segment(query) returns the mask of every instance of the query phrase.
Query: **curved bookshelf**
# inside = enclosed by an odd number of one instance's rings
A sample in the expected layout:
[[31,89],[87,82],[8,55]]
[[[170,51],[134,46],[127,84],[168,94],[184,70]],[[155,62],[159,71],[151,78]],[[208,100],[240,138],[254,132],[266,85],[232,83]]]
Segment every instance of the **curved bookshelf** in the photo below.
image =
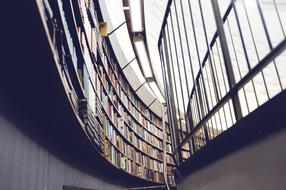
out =
[[[65,1],[61,0],[53,1],[45,0],[43,4],[45,8],[46,18],[56,51],[58,55],[59,62],[65,79],[65,86],[72,104],[84,125],[83,129],[92,143],[100,153],[106,158],[109,163],[133,176],[139,177],[145,180],[160,183],[164,183],[163,172],[163,135],[162,122],[161,118],[151,111],[140,99],[132,89],[124,74],[121,70],[114,54],[109,40],[101,38],[99,34],[99,23],[97,15],[101,13],[95,7],[94,2],[90,0],[71,0]],[[170,134],[166,132],[168,138],[166,158],[167,162],[167,174],[169,183],[174,185],[174,178],[172,172],[173,165],[175,166],[171,156]]]

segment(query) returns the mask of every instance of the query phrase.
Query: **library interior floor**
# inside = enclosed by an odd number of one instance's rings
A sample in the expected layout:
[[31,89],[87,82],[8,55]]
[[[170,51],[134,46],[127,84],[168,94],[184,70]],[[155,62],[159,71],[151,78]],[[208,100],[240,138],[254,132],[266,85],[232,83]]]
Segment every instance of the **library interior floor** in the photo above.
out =
[[227,189],[232,190],[286,190],[286,116],[286,4],[285,0],[81,0],[30,0],[26,1],[3,1],[0,7],[1,20],[0,61],[0,190],[138,190],[142,189],[215,190]]

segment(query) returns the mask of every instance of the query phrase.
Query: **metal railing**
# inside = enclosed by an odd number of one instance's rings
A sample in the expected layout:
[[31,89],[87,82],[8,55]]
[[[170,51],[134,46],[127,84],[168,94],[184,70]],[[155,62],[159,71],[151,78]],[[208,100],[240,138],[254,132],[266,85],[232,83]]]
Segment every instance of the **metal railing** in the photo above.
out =
[[[67,22],[68,18],[65,14],[65,8],[67,3],[61,0],[53,1],[43,0],[43,8],[45,15],[49,34],[52,40],[52,44],[55,56],[56,57],[58,66],[60,66],[62,72],[59,74],[61,74],[65,89],[69,94],[70,100],[75,112],[77,113],[81,120],[84,125],[84,129],[87,135],[94,146],[96,148],[102,153],[104,153],[105,147],[104,148],[105,143],[104,142],[105,140],[103,128],[101,127],[102,123],[101,117],[100,117],[102,108],[98,102],[100,101],[97,96],[95,103],[96,105],[94,110],[92,110],[83,91],[82,84],[78,76],[77,67],[80,63],[84,63],[84,57],[80,56],[82,54],[75,52],[80,50],[80,44],[76,44],[73,39],[71,35],[77,35],[74,28],[73,34],[70,30]],[[95,90],[94,86],[91,90]]]
[[158,44],[161,59],[165,91],[169,114],[169,120],[172,125],[173,147],[174,156],[178,164],[184,161],[214,138],[232,126],[239,120],[244,117],[282,91],[286,88],[286,36],[286,3],[278,0],[231,0],[227,1],[209,0],[169,0],[162,26]]

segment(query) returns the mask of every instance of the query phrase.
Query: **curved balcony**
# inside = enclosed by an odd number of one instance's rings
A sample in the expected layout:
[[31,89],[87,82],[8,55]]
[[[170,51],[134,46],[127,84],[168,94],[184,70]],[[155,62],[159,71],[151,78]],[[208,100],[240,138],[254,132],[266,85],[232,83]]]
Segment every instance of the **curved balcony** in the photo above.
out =
[[[167,177],[170,183],[174,183],[172,171],[174,165],[171,154],[171,150],[167,151],[166,156],[163,156],[164,137],[166,122],[162,123],[162,119],[152,112],[140,99],[132,89],[129,82],[121,70],[114,54],[109,39],[101,38],[99,28],[99,22],[101,15],[93,1],[63,1],[59,0],[55,2],[47,1],[43,1],[42,9],[47,26],[49,39],[57,61],[57,66],[70,102],[83,130],[90,141],[103,158],[104,158],[117,169],[150,182],[160,184],[164,183],[163,170],[165,157],[168,158],[166,165],[168,173]],[[169,140],[166,144],[171,145]]]

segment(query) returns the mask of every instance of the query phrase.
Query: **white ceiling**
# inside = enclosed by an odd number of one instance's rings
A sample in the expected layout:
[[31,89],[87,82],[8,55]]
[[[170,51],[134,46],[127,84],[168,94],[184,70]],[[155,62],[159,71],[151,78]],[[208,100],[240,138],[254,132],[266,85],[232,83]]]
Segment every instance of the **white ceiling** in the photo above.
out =
[[145,28],[147,41],[150,57],[152,63],[153,69],[156,79],[158,82],[162,92],[163,92],[163,81],[161,65],[160,58],[158,50],[158,41],[161,28],[168,0],[144,0]]

